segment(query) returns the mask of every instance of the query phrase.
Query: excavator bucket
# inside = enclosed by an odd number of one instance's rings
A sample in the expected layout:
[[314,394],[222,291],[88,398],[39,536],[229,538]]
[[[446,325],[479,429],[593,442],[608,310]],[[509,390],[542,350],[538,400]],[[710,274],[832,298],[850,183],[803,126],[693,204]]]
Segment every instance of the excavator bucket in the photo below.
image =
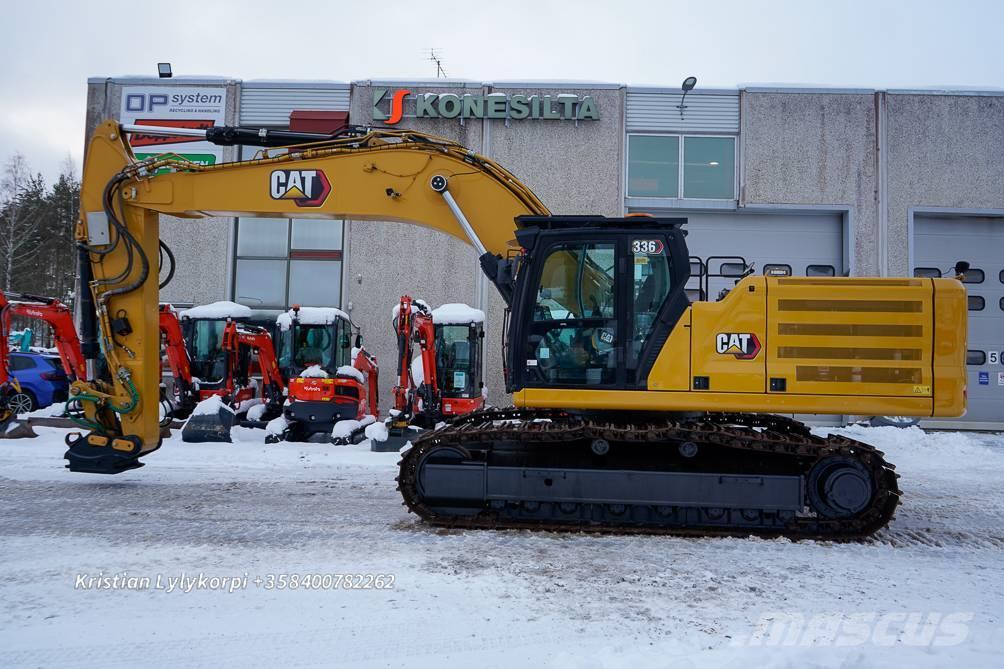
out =
[[422,433],[412,429],[408,423],[398,424],[392,421],[388,421],[386,427],[387,439],[381,440],[375,438],[370,440],[371,451],[376,452],[397,452],[402,448],[410,441],[414,441]]
[[17,419],[16,415],[11,413],[6,419],[0,419],[0,439],[10,439],[33,438],[38,436],[28,421]]
[[235,423],[235,413],[233,409],[225,404],[219,396],[213,396],[198,403],[182,429],[182,441],[188,443],[219,442],[231,443],[230,432]]

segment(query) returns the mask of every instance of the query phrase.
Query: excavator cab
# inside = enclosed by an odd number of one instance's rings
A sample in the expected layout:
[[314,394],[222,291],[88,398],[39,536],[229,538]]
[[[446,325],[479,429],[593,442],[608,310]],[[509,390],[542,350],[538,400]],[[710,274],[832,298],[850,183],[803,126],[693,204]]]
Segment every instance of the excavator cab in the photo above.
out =
[[644,388],[648,373],[674,325],[690,303],[686,291],[690,263],[682,227],[686,219],[641,217],[614,219],[599,217],[521,217],[516,236],[524,252],[512,286],[511,317],[506,350],[507,392],[530,388]]
[[432,311],[435,336],[436,377],[440,393],[439,405],[443,418],[450,418],[469,413],[484,406],[482,371],[482,354],[484,334],[484,312],[461,305],[447,304]]

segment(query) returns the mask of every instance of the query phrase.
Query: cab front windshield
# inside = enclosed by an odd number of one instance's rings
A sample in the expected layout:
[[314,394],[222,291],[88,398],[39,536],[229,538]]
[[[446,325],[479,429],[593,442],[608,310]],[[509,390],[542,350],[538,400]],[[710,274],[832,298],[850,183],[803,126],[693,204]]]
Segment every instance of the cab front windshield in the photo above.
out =
[[449,397],[471,397],[478,392],[480,361],[476,359],[476,349],[472,344],[472,338],[477,336],[475,328],[465,325],[437,325],[435,342],[437,377],[444,394]]
[[191,369],[194,376],[206,382],[220,382],[226,375],[226,355],[222,348],[223,332],[226,326],[226,322],[222,320],[192,320],[190,341]]
[[302,370],[314,365],[318,365],[332,372],[341,366],[351,364],[351,345],[348,325],[339,319],[335,324],[306,324],[296,323],[282,333],[282,350],[279,363],[281,367]]

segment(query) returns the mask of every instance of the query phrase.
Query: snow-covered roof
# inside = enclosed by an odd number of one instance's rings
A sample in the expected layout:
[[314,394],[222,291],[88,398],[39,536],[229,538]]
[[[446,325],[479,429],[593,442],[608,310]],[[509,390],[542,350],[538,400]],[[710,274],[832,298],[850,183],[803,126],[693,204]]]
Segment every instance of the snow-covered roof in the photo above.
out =
[[180,311],[180,318],[199,319],[251,318],[252,313],[251,308],[247,306],[228,301],[221,301],[194,307]]
[[[350,320],[347,314],[342,310],[332,307],[300,307],[298,313],[298,320],[300,324],[309,325],[328,325],[334,323],[337,319]],[[279,315],[276,321],[282,331],[290,329],[295,311],[291,309]]]
[[485,315],[483,311],[471,307],[462,303],[449,303],[440,306],[432,311],[433,324],[460,324],[483,323],[485,319]]

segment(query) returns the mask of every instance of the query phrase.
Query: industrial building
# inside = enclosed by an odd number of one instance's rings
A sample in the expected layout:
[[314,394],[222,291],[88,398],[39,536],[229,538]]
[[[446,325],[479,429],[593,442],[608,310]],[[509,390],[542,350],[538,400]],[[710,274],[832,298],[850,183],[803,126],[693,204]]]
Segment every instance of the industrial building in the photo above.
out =
[[[636,87],[610,83],[360,80],[353,83],[239,80],[227,78],[91,78],[89,79],[87,132],[107,116],[128,122],[195,127],[224,124],[286,129],[293,122],[320,129],[342,123],[407,128],[448,137],[502,164],[529,185],[554,213],[619,216],[633,211],[686,216],[690,250],[713,272],[732,255],[755,264],[756,272],[816,276],[947,276],[957,260],[969,260],[969,409],[966,418],[941,424],[975,428],[1004,428],[1004,93],[982,91],[833,89],[748,86],[734,89]],[[162,237],[175,252],[180,270],[162,297],[182,306],[228,299],[261,309],[282,309],[294,304],[342,307],[361,329],[367,346],[380,360],[393,361],[396,348],[390,311],[404,292],[436,305],[462,301],[487,311],[486,374],[491,402],[504,403],[500,357],[502,302],[482,278],[473,249],[445,234],[397,223],[300,219],[220,218],[162,221]],[[168,145],[141,139],[132,143],[139,157],[170,150],[204,162],[237,160],[237,149],[188,142]]]

